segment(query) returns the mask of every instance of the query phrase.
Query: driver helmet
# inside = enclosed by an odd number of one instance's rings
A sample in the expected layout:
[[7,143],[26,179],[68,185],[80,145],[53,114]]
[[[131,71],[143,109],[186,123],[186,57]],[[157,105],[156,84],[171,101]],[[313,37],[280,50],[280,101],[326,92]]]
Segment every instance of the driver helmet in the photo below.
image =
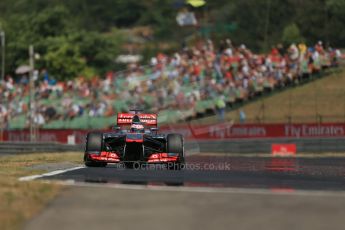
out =
[[140,133],[144,133],[144,126],[141,124],[132,124],[130,130],[131,132]]

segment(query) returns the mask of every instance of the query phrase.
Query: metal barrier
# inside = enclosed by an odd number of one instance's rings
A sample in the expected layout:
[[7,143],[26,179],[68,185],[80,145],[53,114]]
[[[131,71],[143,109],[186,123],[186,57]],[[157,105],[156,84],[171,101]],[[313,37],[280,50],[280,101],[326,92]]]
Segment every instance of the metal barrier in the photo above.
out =
[[[345,138],[276,138],[272,139],[252,139],[222,140],[215,141],[211,140],[207,141],[187,141],[185,145],[186,153],[191,152],[195,153],[200,152],[223,153],[271,153],[271,144],[295,143],[297,147],[297,152],[310,153],[337,152],[345,152]],[[56,152],[77,151],[81,152],[84,151],[84,145],[70,145],[55,143],[45,143],[39,142],[35,143],[25,142],[4,142],[0,144],[0,155],[9,154],[31,153],[42,152]]]
[[30,153],[57,152],[78,151],[82,151],[83,147],[79,145],[68,145],[56,143],[42,142],[30,143],[32,142],[4,142],[0,143],[0,155],[19,154],[26,153]]
[[[200,152],[231,153],[270,153],[272,144],[281,144],[292,143],[296,144],[297,152],[310,153],[340,152],[345,152],[345,138],[288,138],[290,139],[282,138],[275,138],[273,139],[252,139],[225,141],[220,140],[218,141],[198,141],[197,144],[199,148]],[[194,142],[193,146],[197,145]]]

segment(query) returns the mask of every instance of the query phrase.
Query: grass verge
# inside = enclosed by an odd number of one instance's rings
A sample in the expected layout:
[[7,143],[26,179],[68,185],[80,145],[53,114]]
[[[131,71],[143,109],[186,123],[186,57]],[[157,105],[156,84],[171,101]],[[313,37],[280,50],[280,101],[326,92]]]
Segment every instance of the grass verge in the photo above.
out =
[[23,182],[19,182],[17,178],[24,176],[47,172],[44,170],[38,170],[31,166],[33,166],[42,164],[64,162],[81,163],[81,153],[67,153],[30,154],[0,157],[0,229],[5,230],[13,230],[20,229],[25,222],[41,211],[46,204],[55,197],[62,188],[60,185],[43,183],[38,181]]
[[[320,78],[316,78],[311,82],[285,89],[282,91],[277,91],[269,95],[258,98],[243,105],[227,113],[226,116],[227,121],[233,120],[235,123],[239,123],[239,110],[245,111],[247,123],[282,123],[329,122],[345,122],[345,67],[340,68],[332,71],[326,76]],[[218,123],[218,116],[211,116],[192,121],[193,123],[205,124]]]

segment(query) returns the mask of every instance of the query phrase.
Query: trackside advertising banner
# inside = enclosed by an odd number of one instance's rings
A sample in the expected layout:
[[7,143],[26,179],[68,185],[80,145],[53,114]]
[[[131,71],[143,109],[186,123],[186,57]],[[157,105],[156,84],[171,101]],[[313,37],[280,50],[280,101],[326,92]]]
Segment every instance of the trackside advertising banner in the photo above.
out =
[[[165,133],[181,133],[186,139],[207,140],[230,139],[243,139],[278,138],[309,138],[332,137],[345,137],[345,123],[334,123],[312,124],[244,124],[240,125],[238,124],[222,123],[224,124],[210,125],[180,125],[160,126],[160,132]],[[89,130],[72,130],[68,129],[56,130],[50,129],[52,130],[39,130],[39,141],[67,143],[69,137],[73,136],[73,138],[77,144],[85,142],[85,137]],[[9,131],[5,131],[3,137],[3,141],[29,141],[29,130],[13,130]],[[107,132],[111,130],[103,130]]]

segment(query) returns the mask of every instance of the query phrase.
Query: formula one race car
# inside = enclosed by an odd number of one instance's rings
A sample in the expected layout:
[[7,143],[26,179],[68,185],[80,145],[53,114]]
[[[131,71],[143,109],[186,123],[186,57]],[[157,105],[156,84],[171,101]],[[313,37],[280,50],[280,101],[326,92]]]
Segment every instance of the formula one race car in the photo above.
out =
[[184,140],[181,134],[159,134],[157,126],[157,114],[146,114],[140,113],[140,110],[130,110],[134,113],[119,113],[117,116],[117,125],[112,132],[91,132],[87,134],[84,158],[85,165],[89,167],[105,167],[109,163],[122,163],[128,168],[135,168],[144,164],[162,164],[168,166],[168,169],[180,169],[184,162]]

